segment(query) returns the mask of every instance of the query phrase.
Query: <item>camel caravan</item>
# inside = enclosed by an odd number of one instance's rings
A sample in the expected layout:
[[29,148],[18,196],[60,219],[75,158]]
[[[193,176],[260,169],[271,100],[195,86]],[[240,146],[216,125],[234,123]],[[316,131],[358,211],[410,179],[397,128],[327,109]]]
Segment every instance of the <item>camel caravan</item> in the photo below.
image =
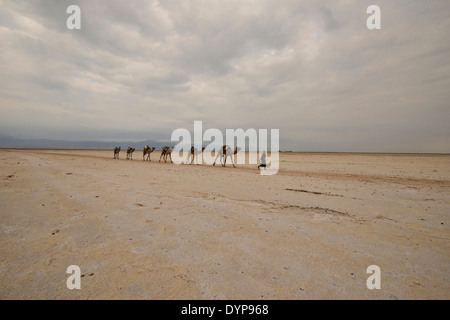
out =
[[[234,162],[234,156],[242,149],[236,147],[234,151],[228,146],[224,145],[217,153],[213,166],[215,166],[217,160],[220,159],[220,163],[225,167],[226,166],[226,162],[229,157],[234,168],[235,166]],[[169,146],[162,146],[159,162],[163,159],[165,163],[170,159],[170,163],[173,163],[171,155],[174,147],[170,148]],[[193,164],[195,159],[196,164],[198,164],[198,155],[203,153],[206,147],[202,147],[201,151],[192,146],[189,155],[188,153],[189,163]],[[155,147],[150,147],[146,145],[143,149],[143,161],[151,161],[151,153],[155,151]],[[133,153],[136,149],[128,146],[126,153],[126,160],[132,160]],[[113,159],[119,159],[119,155],[122,147],[114,147],[114,155]]]

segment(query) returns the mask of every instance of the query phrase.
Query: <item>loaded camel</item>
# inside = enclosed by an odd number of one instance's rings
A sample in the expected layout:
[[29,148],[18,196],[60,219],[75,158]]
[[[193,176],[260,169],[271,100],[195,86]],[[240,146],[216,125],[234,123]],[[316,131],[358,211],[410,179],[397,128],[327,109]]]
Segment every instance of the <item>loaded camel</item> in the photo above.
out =
[[159,162],[161,162],[161,158],[163,158],[166,163],[167,161],[167,156],[171,157],[170,158],[171,163],[173,163],[171,156],[172,151],[174,147],[170,148],[169,146],[163,146],[162,149],[160,158]]
[[132,155],[135,150],[135,148],[129,147],[128,146],[127,152],[126,159],[131,159],[132,161]]
[[119,147],[115,147],[114,150],[114,158],[112,159],[117,159],[115,158],[119,159],[119,155],[120,151],[121,148]]
[[[242,150],[238,147],[236,147],[234,153],[230,147],[226,145],[224,145],[219,151],[213,164],[214,167],[218,157],[219,158],[220,156],[220,159],[222,166],[226,166],[226,161],[229,156],[230,158],[234,168],[235,167],[234,160],[233,161],[234,155],[236,155],[239,150]],[[222,164],[222,157],[224,157],[224,161]]]
[[[151,148],[148,146],[144,146],[143,153],[143,161],[148,160],[146,161],[151,161],[150,154],[151,156],[151,154],[155,149],[155,147]],[[147,155],[147,158],[144,157]]]

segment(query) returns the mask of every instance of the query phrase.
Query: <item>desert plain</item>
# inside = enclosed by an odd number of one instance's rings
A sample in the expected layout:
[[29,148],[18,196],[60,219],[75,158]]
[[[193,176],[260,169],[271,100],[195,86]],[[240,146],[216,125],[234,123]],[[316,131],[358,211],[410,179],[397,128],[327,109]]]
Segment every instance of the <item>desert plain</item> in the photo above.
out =
[[[424,154],[280,153],[280,171],[274,176],[261,176],[254,165],[221,166],[159,163],[159,150],[152,153],[152,161],[142,161],[142,150],[136,150],[132,160],[126,160],[124,151],[114,160],[112,150],[26,150],[0,149],[0,299],[277,299],[290,300],[313,299],[450,299],[450,155]],[[78,265],[81,271],[81,289],[67,289],[69,265]],[[367,267],[379,265],[381,288],[369,290]]]

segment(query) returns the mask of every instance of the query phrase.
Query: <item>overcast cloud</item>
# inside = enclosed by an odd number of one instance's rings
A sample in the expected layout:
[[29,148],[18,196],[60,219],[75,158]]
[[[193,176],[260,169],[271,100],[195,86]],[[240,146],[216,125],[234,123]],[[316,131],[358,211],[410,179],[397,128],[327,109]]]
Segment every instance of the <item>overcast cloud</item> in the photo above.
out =
[[[365,1],[361,0],[305,1],[177,1],[112,0],[80,1],[47,0],[37,1],[0,0],[0,134],[15,137],[81,140],[144,139],[169,140],[173,130],[182,127],[192,130],[194,120],[203,120],[203,128],[280,128],[280,149],[301,151],[426,152],[450,152],[450,1]],[[382,30],[371,31],[366,28],[367,7],[372,4],[380,5],[382,15]],[[74,3],[81,8],[81,30],[68,30],[66,8]]]

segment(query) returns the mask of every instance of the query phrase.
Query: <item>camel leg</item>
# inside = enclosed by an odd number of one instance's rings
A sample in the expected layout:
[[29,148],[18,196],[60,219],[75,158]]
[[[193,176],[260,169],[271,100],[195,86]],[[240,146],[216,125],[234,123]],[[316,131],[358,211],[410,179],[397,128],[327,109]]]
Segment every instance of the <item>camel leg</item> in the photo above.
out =
[[234,163],[234,155],[228,155],[230,158],[231,164],[232,162],[233,167],[236,167]]
[[161,161],[161,159],[164,155],[162,152],[159,160],[160,163]]
[[[230,157],[228,154],[225,159],[225,162],[229,156]],[[231,161],[234,166],[232,159]]]
[[191,164],[194,163],[194,156],[195,158],[195,164],[199,165],[198,160],[198,153],[195,152],[192,156],[192,160]]
[[164,156],[164,160],[166,164],[167,162],[167,157],[171,155],[166,153]]
[[231,155],[227,155],[225,158],[225,163],[226,165],[226,161],[229,156],[231,161],[231,162],[234,168],[235,166],[233,159]]
[[219,156],[221,157],[221,164],[222,162],[222,158],[220,154],[221,153],[218,153],[213,164],[214,167]]

